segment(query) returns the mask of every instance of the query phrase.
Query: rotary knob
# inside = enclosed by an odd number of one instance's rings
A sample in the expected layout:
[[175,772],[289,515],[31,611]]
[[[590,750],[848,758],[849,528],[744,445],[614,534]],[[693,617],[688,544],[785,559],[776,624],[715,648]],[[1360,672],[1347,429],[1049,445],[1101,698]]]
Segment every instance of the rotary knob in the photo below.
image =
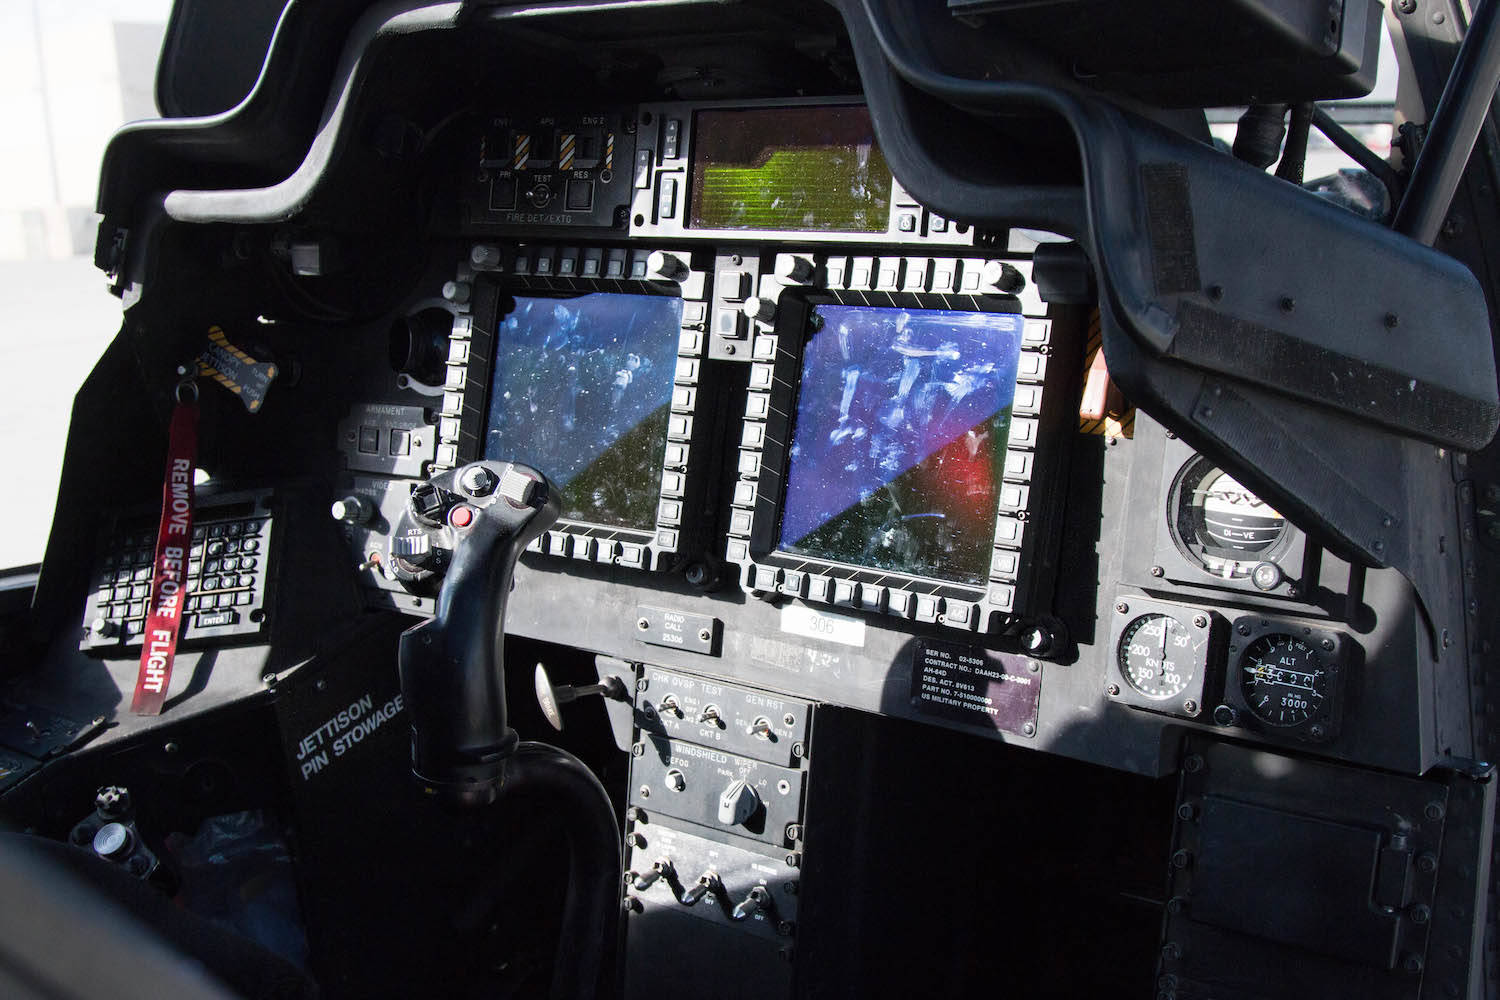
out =
[[811,259],[805,256],[793,254],[784,254],[777,257],[775,267],[775,275],[785,283],[792,284],[805,284],[811,281],[815,272],[815,264]]
[[742,825],[752,818],[761,807],[762,803],[756,790],[743,779],[736,779],[727,786],[719,798],[717,815],[720,823],[730,826]]
[[741,310],[746,316],[753,320],[769,324],[774,322],[776,315],[776,302],[771,299],[756,296],[752,296],[743,303]]
[[985,263],[981,271],[981,285],[985,290],[1007,294],[1018,294],[1025,288],[1026,280],[1023,274],[1012,265],[1001,261],[992,260]]
[[345,523],[358,525],[368,523],[371,519],[373,512],[372,506],[366,498],[357,495],[351,494],[333,502],[330,508],[330,512],[333,518]]
[[94,851],[103,859],[118,860],[129,854],[134,844],[134,838],[128,826],[118,822],[111,822],[102,826],[94,836],[92,844]]
[[516,508],[530,507],[537,485],[536,481],[508,466],[500,479],[499,494]]
[[647,260],[647,272],[653,279],[680,282],[687,278],[690,270],[688,264],[679,256],[673,253],[657,250],[650,253]]
[[420,565],[430,557],[432,549],[431,538],[425,533],[414,533],[393,537],[390,544],[391,554],[396,557],[415,564]]

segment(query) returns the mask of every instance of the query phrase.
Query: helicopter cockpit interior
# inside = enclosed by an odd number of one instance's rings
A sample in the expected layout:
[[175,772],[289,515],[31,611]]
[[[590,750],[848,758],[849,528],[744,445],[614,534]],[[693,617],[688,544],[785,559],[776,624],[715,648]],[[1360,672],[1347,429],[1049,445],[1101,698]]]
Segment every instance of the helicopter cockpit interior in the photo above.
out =
[[[161,118],[121,129],[101,165],[95,262],[122,305],[121,329],[76,397],[47,554],[35,578],[0,581],[8,656],[0,696],[0,885],[9,901],[0,978],[16,996],[626,997],[1041,996],[1480,998],[1497,988],[1492,881],[1500,511],[1495,309],[1500,280],[1497,6],[1468,0],[946,0],[637,0],[176,2],[156,82]],[[1372,88],[1382,35],[1400,63],[1393,155],[1374,154],[1341,123],[1341,109]],[[1323,133],[1356,164],[1331,180],[1303,175],[1310,134]],[[1233,142],[1211,135],[1207,111],[1235,108]]]

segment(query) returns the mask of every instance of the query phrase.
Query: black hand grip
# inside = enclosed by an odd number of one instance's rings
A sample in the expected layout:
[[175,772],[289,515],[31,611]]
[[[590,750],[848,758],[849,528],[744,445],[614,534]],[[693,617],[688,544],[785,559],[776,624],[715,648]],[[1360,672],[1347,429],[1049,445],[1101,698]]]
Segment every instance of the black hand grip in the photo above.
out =
[[505,763],[519,742],[507,721],[503,645],[505,607],[516,562],[527,545],[555,522],[561,506],[556,490],[539,471],[518,464],[485,461],[434,477],[432,483],[461,501],[447,511],[447,532],[453,540],[453,553],[437,599],[436,616],[402,633],[399,646],[399,670],[404,702],[411,722],[413,771],[432,791],[460,805],[492,803],[503,779]]

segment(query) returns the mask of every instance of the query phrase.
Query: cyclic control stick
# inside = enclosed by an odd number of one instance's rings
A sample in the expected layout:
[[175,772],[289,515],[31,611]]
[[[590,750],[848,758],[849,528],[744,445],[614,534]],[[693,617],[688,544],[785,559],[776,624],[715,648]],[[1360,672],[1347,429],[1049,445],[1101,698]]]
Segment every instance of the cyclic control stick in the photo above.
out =
[[539,471],[514,463],[483,461],[441,474],[413,488],[410,505],[393,530],[390,547],[414,579],[440,580],[435,617],[402,633],[399,648],[399,678],[412,729],[412,770],[423,784],[451,804],[484,806],[511,794],[551,799],[563,816],[570,866],[561,934],[553,970],[551,997],[593,997],[600,989],[601,958],[614,934],[622,872],[619,831],[609,796],[592,772],[573,755],[543,743],[521,742],[507,723],[503,645],[505,608],[517,561],[527,545],[555,522],[561,506],[557,491]]

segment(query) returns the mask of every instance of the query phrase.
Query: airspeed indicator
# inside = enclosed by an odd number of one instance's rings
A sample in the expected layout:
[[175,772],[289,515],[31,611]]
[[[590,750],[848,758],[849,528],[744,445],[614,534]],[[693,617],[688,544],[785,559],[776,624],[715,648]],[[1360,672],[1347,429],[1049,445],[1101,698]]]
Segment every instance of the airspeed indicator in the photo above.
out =
[[1173,616],[1161,613],[1148,613],[1139,616],[1125,626],[1119,639],[1117,655],[1120,672],[1131,686],[1147,698],[1163,701],[1181,696],[1194,680],[1207,636],[1198,637],[1196,641],[1192,631]]

